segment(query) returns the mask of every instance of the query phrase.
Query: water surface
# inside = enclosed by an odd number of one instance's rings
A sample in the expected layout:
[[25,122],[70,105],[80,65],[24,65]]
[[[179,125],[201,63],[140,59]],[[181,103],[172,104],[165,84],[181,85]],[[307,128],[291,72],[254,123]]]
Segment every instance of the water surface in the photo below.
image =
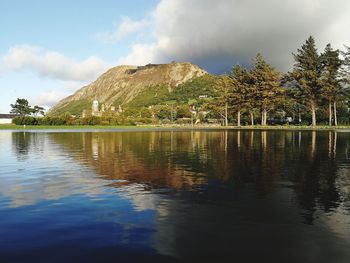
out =
[[0,262],[235,262],[350,262],[350,133],[345,132],[285,131],[219,131],[88,132],[20,132],[0,131]]

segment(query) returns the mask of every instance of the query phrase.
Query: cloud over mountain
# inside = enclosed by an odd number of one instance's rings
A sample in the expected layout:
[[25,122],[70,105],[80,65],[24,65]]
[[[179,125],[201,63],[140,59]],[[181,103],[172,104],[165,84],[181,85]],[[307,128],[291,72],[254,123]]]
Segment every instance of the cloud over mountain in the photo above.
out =
[[161,0],[153,13],[154,42],[149,43],[137,43],[132,46],[132,51],[127,55],[119,60],[119,63],[136,64],[167,62],[173,60],[182,61],[186,60],[200,65],[212,71],[218,71],[227,69],[235,63],[248,64],[257,52],[261,52],[267,60],[281,70],[288,70],[292,64],[292,58],[291,53],[296,51],[309,35],[314,36],[322,49],[329,41],[340,49],[343,44],[350,44],[350,38],[347,33],[350,22],[350,2],[345,0],[336,0],[332,1],[324,0],[270,0],[260,1],[248,0],[244,1],[238,0]]
[[[146,13],[145,18],[137,20],[124,16],[115,31],[98,35],[102,40],[115,43],[127,37],[137,36],[130,46],[130,52],[119,58],[112,57],[113,64],[106,61],[97,56],[91,56],[82,60],[75,59],[55,51],[50,51],[40,47],[28,45],[19,45],[11,47],[0,59],[1,69],[8,69],[16,71],[25,70],[30,70],[42,77],[67,81],[77,81],[86,83],[95,79],[109,68],[119,64],[142,65],[150,63],[168,63],[172,61],[187,61],[200,65],[211,72],[218,73],[229,70],[234,63],[249,65],[253,57],[259,52],[279,70],[286,71],[291,68],[293,61],[291,53],[297,50],[309,35],[314,35],[321,50],[329,41],[337,48],[342,48],[344,44],[350,45],[350,36],[346,33],[350,24],[350,2],[345,0],[336,0],[332,1],[324,0],[267,0],[263,1],[251,0],[190,0],[160,0],[151,15]],[[149,32],[142,39],[142,31]]]

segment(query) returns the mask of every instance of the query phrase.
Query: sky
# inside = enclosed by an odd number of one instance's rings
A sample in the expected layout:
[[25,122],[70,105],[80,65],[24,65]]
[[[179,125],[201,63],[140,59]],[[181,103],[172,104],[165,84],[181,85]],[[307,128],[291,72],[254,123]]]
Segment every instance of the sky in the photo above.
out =
[[126,1],[108,0],[77,0],[73,1],[63,0],[0,0],[0,113],[9,113],[11,103],[15,102],[16,98],[25,98],[33,105],[40,105],[48,109],[60,100],[93,81],[109,68],[123,64],[140,65],[151,63],[168,63],[172,61],[187,61],[197,64],[212,73],[228,72],[235,63],[249,67],[253,57],[259,53],[279,71],[286,72],[293,67],[292,53],[296,51],[310,35],[315,37],[319,51],[322,51],[327,43],[331,43],[333,47],[343,49],[344,45],[350,45],[350,1],[346,0],[181,0],[130,0]]

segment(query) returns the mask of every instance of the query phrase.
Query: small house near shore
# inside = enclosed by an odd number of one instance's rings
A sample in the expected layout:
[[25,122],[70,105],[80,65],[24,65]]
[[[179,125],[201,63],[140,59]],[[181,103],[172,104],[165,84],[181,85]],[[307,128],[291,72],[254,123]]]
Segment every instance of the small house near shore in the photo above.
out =
[[12,119],[18,115],[10,114],[0,114],[0,124],[10,124],[12,123]]

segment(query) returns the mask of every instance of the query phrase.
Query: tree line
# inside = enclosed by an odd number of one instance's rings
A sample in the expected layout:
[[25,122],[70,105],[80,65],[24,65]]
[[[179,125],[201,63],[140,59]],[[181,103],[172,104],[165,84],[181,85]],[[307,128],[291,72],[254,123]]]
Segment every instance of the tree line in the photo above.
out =
[[317,109],[322,108],[327,104],[328,120],[328,125],[337,125],[337,103],[348,99],[348,90],[350,66],[350,48],[346,46],[346,51],[334,50],[329,43],[321,54],[317,50],[315,40],[311,35],[297,52],[293,56],[295,62],[291,71],[283,75],[275,70],[271,65],[266,62],[260,53],[255,57],[252,68],[249,70],[239,65],[234,66],[231,73],[220,76],[216,84],[216,88],[220,96],[207,107],[218,111],[224,120],[225,125],[228,125],[228,116],[234,112],[237,126],[241,126],[241,117],[242,113],[250,115],[250,124],[254,126],[254,121],[258,112],[261,125],[267,125],[268,114],[273,110],[280,109],[286,112],[291,112],[295,115],[296,111],[301,112],[307,110],[311,116],[311,125],[316,127],[317,121],[317,117],[316,113]]

